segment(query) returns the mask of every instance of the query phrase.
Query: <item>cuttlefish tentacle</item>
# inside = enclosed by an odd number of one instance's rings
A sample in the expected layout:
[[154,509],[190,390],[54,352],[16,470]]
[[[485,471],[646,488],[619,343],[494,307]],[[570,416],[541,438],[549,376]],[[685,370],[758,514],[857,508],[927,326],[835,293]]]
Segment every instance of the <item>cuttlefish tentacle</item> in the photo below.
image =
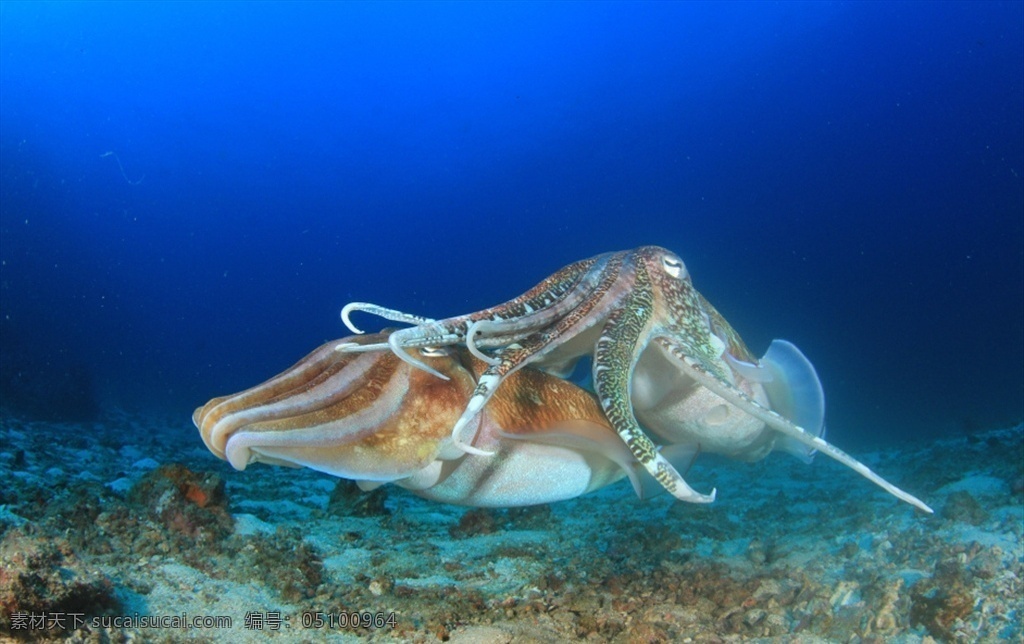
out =
[[383,307],[369,303],[353,302],[342,307],[341,318],[346,327],[354,333],[361,334],[365,333],[351,322],[350,316],[352,312],[358,311],[371,314],[389,321],[418,325],[432,322],[436,320],[421,316]]
[[622,264],[621,257],[612,257],[602,269],[600,279],[589,296],[544,331],[532,334],[521,342],[511,343],[492,357],[480,353],[475,339],[477,334],[495,329],[499,324],[483,321],[473,322],[467,333],[467,345],[471,352],[490,366],[482,375],[465,411],[452,430],[452,438],[456,445],[473,453],[477,453],[461,437],[462,431],[480,411],[506,378],[527,364],[536,361],[563,342],[591,328],[604,318],[611,303],[606,303],[605,297],[619,280]]
[[505,329],[501,339],[506,343],[521,337],[525,334],[546,326],[563,316],[585,298],[589,289],[586,284],[579,284],[592,268],[595,260],[584,260],[559,271],[522,295],[503,304],[466,316],[457,317],[400,330],[389,335],[388,343],[392,351],[412,365],[430,371],[427,367],[408,354],[404,349],[425,346],[449,346],[467,341],[470,327],[479,322],[486,322]]
[[[423,323],[391,333],[388,337],[388,347],[400,358],[413,366],[443,378],[444,376],[408,353],[405,349],[435,346],[449,346],[465,342],[469,327],[473,322],[484,320],[495,322],[508,321],[513,323],[510,330],[517,334],[542,328],[550,324],[573,308],[586,297],[590,289],[583,281],[590,275],[595,264],[605,260],[607,256],[598,256],[569,265],[553,274],[525,293],[505,303],[472,314]],[[367,308],[360,309],[372,312],[381,311],[397,315],[409,315],[381,307],[377,309]]]
[[[605,409],[615,429],[646,469],[679,498],[705,502],[711,497],[693,492],[640,428],[632,406],[635,399],[646,427],[669,444],[710,442],[714,450],[732,457],[758,459],[777,447],[789,449],[770,432],[777,431],[802,444],[819,449],[851,467],[903,500],[909,500],[864,467],[838,450],[825,451],[823,439],[810,436],[769,408],[794,402],[792,387],[800,382],[817,383],[817,374],[804,375],[755,358],[732,327],[695,288],[682,259],[664,248],[649,246],[606,254],[569,265],[512,301],[475,313],[417,325],[389,334],[387,346],[400,358],[415,367],[441,376],[407,352],[411,349],[465,343],[472,354],[489,365],[452,432],[457,444],[470,445],[461,435],[471,420],[479,414],[507,377],[525,364],[565,377],[579,358],[589,355],[593,360],[593,376]],[[674,350],[672,359],[658,360],[665,344],[649,349],[651,340],[664,337]],[[810,397],[806,397],[796,417],[811,418]],[[338,349],[349,353],[368,350],[368,344],[350,344]],[[818,388],[817,416],[823,415],[822,394]],[[380,309],[395,319],[408,314]],[[488,452],[478,447],[472,454],[482,455]],[[761,383],[771,383],[771,394]],[[369,350],[385,348],[381,342]]]
[[494,326],[494,323],[484,320],[479,320],[470,324],[467,329],[466,344],[468,349],[474,357],[489,365],[495,365],[500,363],[500,359],[496,357],[485,354],[481,349],[481,344],[476,337],[481,336]]
[[679,343],[675,337],[660,336],[654,339],[671,355],[678,360],[695,380],[728,402],[760,420],[773,429],[827,455],[842,464],[852,469],[894,496],[928,513],[934,513],[929,506],[914,496],[893,485],[875,473],[862,463],[838,448],[800,427],[754,400],[727,380],[721,378],[713,373],[700,361],[693,358],[686,347]]
[[510,329],[508,323],[498,322],[493,322],[489,320],[477,320],[468,326],[465,343],[471,354],[478,359],[488,365],[494,365],[501,362],[501,358],[484,353],[482,349],[503,349],[537,334],[535,330],[526,330],[518,331]]
[[[491,355],[484,353],[483,349],[500,350],[507,348],[512,344],[521,342],[544,331],[527,330],[519,331],[511,330],[508,323],[479,320],[470,324],[468,328],[465,343],[473,356],[485,363],[491,365],[497,364],[502,360],[496,355]],[[543,371],[548,371],[549,364],[537,364],[538,368]],[[601,320],[596,320],[588,326],[596,325]],[[575,334],[567,337],[572,338]]]
[[612,313],[594,350],[593,378],[598,397],[607,418],[637,460],[667,491],[680,500],[699,503],[709,503],[715,500],[716,490],[706,495],[691,488],[671,463],[659,453],[656,446],[640,427],[634,415],[629,392],[632,375],[640,354],[645,347],[647,334],[654,312],[654,301],[644,267],[638,267],[637,286],[621,306]]

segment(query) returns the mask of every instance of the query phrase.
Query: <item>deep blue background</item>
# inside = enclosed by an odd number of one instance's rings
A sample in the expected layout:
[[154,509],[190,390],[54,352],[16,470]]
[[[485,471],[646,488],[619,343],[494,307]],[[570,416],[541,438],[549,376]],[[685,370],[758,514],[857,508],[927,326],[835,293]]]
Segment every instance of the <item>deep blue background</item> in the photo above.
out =
[[[71,364],[92,379],[101,404],[189,418],[192,407],[275,374],[322,341],[346,335],[336,315],[349,300],[365,300],[441,318],[507,300],[565,264],[600,252],[653,243],[680,252],[700,289],[760,353],[774,336],[796,341],[817,365],[828,393],[830,435],[842,445],[963,431],[1020,421],[1024,396],[1024,11],[1021,3],[446,4],[4,3],[0,7],[0,252],[3,361],[19,383],[49,383]],[[4,402],[16,407],[20,390],[8,385]]]

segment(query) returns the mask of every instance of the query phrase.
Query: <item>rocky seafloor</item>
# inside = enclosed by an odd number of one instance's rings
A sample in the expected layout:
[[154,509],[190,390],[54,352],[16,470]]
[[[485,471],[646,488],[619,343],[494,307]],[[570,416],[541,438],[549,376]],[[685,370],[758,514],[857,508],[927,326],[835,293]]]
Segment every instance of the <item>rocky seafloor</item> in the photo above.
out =
[[893,499],[849,470],[821,457],[811,467],[782,454],[751,465],[702,456],[686,478],[699,489],[719,488],[719,499],[709,507],[679,503],[664,495],[640,502],[626,481],[574,501],[516,510],[478,510],[431,503],[389,486],[364,494],[349,483],[310,471],[258,465],[238,473],[208,453],[194,429],[177,422],[117,414],[97,423],[66,425],[0,418],[0,639],[45,641],[345,641],[349,640],[483,642],[592,640],[613,642],[834,641],[842,642],[1021,641],[1024,598],[1024,425],[857,456],[884,476],[936,508],[931,517]]

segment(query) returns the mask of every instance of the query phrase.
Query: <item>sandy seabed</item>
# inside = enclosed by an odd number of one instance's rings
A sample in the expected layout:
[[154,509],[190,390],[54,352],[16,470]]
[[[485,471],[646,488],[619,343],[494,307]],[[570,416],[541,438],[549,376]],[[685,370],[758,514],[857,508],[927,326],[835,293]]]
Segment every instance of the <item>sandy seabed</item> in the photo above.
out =
[[365,494],[349,483],[316,472],[259,465],[238,473],[206,451],[196,431],[177,421],[115,414],[98,423],[63,426],[0,416],[0,639],[75,642],[278,641],[556,642],[570,640],[629,642],[847,642],[1020,641],[1024,635],[1024,425],[855,456],[937,510],[931,517],[899,502],[850,471],[822,457],[809,466],[782,454],[751,465],[702,456],[686,478],[699,490],[719,489],[718,501],[708,507],[679,503],[664,495],[640,502],[625,481],[577,500],[514,510],[476,510],[427,502],[391,485]]

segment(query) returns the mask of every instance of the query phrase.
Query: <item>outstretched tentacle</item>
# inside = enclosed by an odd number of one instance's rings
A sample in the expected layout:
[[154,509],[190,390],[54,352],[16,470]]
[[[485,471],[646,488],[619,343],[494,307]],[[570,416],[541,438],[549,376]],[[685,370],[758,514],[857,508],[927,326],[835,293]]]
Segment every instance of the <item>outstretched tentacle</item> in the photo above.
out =
[[[418,368],[439,376],[437,372],[407,353],[404,349],[449,346],[466,341],[469,326],[476,321],[508,322],[509,332],[518,337],[549,325],[584,300],[592,289],[596,277],[592,275],[593,269],[604,265],[611,253],[567,265],[523,294],[505,303],[471,314],[440,320],[419,323],[415,326],[393,332],[388,339],[389,346],[401,359]],[[371,309],[354,307],[349,310],[368,310],[380,315],[409,316],[403,313],[378,307]],[[513,341],[510,337],[506,337],[497,346]]]
[[644,344],[642,340],[649,332],[649,323],[653,315],[653,297],[646,271],[640,268],[634,289],[622,306],[612,313],[595,348],[593,372],[594,383],[603,409],[607,418],[637,460],[667,491],[680,500],[698,503],[709,503],[715,500],[716,490],[707,495],[698,492],[690,487],[671,463],[658,452],[657,448],[641,429],[634,415],[630,399],[629,386],[635,366]]
[[434,322],[433,319],[379,306],[371,303],[353,302],[344,306],[341,312],[341,319],[347,328],[357,335],[365,333],[355,326],[350,319],[350,313],[357,311],[372,314],[390,321],[417,325]]
[[819,451],[829,457],[852,469],[894,496],[928,513],[933,513],[932,509],[922,501],[885,480],[856,459],[817,436],[795,425],[775,412],[766,408],[723,378],[715,374],[701,361],[692,356],[676,337],[659,336],[654,339],[683,365],[691,377],[726,401],[760,420],[773,429]]

